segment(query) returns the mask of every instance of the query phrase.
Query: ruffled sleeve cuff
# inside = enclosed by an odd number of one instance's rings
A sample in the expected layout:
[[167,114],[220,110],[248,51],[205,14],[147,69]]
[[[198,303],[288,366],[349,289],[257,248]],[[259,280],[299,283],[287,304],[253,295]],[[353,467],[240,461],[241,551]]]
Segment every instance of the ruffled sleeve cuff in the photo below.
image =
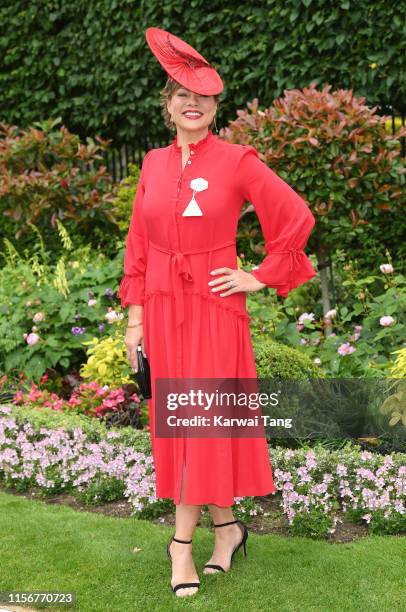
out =
[[291,248],[283,251],[270,251],[264,260],[258,267],[254,268],[251,272],[256,279],[270,287],[276,289],[277,294],[283,297],[287,297],[290,291],[308,281],[317,274],[312,265],[309,259],[302,249]]
[[126,308],[129,304],[144,305],[145,299],[145,282],[143,276],[138,276],[124,275],[121,281],[117,292],[120,299],[122,308]]

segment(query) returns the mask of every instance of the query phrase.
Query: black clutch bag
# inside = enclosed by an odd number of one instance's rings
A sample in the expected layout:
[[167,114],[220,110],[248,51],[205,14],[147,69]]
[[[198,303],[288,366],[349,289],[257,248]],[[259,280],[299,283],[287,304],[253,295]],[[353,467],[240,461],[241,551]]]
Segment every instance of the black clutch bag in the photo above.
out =
[[138,345],[137,350],[137,354],[138,370],[135,374],[138,385],[141,393],[144,399],[151,399],[151,387],[150,368],[148,360],[143,354],[141,345]]

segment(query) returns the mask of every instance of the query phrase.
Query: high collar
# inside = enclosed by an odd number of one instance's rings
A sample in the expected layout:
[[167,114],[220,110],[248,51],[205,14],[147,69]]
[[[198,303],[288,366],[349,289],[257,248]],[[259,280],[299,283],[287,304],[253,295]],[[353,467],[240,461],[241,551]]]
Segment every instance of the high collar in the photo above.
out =
[[[190,143],[188,144],[190,151],[199,152],[204,149],[216,139],[211,130],[208,131],[207,135],[202,139],[195,143]],[[174,150],[178,153],[182,153],[182,146],[178,145],[177,138],[177,133],[173,139],[173,143]]]

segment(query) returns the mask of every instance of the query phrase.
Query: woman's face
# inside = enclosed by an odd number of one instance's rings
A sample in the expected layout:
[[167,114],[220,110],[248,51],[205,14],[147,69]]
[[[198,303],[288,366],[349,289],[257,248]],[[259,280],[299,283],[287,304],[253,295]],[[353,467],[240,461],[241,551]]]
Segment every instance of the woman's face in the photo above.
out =
[[176,90],[167,104],[168,111],[177,128],[186,131],[200,131],[208,127],[212,122],[217,108],[217,104],[213,95],[204,95],[195,93],[188,89],[181,87]]

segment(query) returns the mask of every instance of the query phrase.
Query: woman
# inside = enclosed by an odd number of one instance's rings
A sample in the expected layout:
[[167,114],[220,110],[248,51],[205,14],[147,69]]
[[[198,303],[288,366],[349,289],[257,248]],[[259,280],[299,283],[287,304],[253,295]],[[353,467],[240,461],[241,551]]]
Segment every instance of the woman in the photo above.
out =
[[[207,504],[216,528],[214,551],[204,570],[205,574],[229,571],[234,551],[246,543],[248,533],[244,523],[234,520],[232,508],[236,497],[265,495],[276,491],[265,437],[193,438],[155,435],[164,411],[153,393],[158,378],[257,378],[245,301],[247,291],[257,291],[266,286],[274,287],[279,295],[287,296],[290,290],[314,277],[316,273],[303,250],[315,221],[304,200],[260,160],[254,147],[227,143],[217,138],[211,131],[223,86],[220,76],[198,52],[178,38],[158,28],[149,28],[146,33],[148,44],[170,78],[162,93],[165,116],[177,130],[171,146],[150,150],[144,158],[127,239],[123,278],[118,289],[123,308],[129,306],[129,321],[125,342],[130,363],[136,369],[136,348],[140,344],[150,363],[152,395],[149,405],[150,429],[156,477],[156,496],[172,498],[176,506],[176,530],[167,547],[172,564],[171,588],[178,597],[197,593],[200,584],[192,556],[192,539],[202,506]],[[249,273],[237,268],[235,242],[239,213],[247,199],[255,206],[265,238],[267,255],[261,265]]]

